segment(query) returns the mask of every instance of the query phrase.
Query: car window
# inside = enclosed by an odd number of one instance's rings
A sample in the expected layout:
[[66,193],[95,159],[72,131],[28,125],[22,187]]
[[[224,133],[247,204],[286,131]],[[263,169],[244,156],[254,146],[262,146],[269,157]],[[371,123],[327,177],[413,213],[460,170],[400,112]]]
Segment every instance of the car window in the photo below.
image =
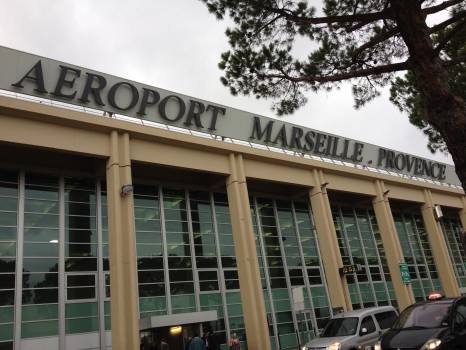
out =
[[454,325],[455,329],[459,330],[466,329],[466,300],[462,301],[460,301],[457,305],[456,314],[455,312],[454,321]]
[[375,314],[375,317],[381,329],[389,329],[393,325],[397,318],[397,315],[395,311],[385,311],[387,312],[383,312]]
[[343,318],[336,318],[329,321],[321,335],[322,338],[326,337],[347,336],[356,334],[357,327],[359,319],[356,317],[347,317]]
[[448,324],[448,320],[452,304],[449,302],[441,302],[439,303],[426,303],[409,307],[402,312],[393,326],[393,329],[420,328],[436,328],[443,327]]
[[362,335],[361,330],[364,328],[368,329],[366,334],[368,334],[372,333],[376,331],[376,327],[372,317],[370,316],[366,316],[361,323],[360,331],[360,335]]

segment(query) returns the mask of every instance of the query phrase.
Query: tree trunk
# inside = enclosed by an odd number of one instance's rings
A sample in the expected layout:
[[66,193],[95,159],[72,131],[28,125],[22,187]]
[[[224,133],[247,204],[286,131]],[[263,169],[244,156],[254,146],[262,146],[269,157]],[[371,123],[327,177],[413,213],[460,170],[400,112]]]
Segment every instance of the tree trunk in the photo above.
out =
[[466,193],[466,111],[464,101],[461,97],[453,95],[448,82],[448,74],[439,57],[435,52],[421,8],[420,1],[410,0],[390,0],[391,7],[396,22],[409,51],[412,68],[416,81],[416,85],[423,101],[426,113],[425,120],[441,133],[455,164],[455,170]]

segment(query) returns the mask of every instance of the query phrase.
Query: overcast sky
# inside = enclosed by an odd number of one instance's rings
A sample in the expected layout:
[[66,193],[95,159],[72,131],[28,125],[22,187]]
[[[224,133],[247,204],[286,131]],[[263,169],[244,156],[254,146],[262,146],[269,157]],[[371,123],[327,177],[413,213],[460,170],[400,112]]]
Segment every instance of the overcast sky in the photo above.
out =
[[[271,101],[231,96],[228,90],[220,82],[221,71],[217,67],[220,55],[229,48],[224,34],[227,24],[216,20],[207,10],[204,4],[197,0],[1,0],[2,10],[0,14],[0,45],[24,51],[111,74],[157,87],[237,108],[261,115],[275,117],[271,109]],[[388,92],[360,110],[354,110],[350,86],[346,84],[339,90],[314,94],[309,91],[307,105],[285,120],[293,123],[421,156],[451,163],[451,159],[440,154],[432,155],[426,147],[427,140],[421,131],[410,124],[406,115],[400,113],[388,100]]]

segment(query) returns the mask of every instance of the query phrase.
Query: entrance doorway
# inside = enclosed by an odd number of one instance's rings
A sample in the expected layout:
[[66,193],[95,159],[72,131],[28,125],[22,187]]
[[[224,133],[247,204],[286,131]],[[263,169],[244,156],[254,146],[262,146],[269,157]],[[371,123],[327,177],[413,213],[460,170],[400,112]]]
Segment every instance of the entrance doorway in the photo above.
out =
[[163,341],[168,344],[168,350],[184,350],[190,339],[195,335],[202,335],[201,330],[201,324],[198,323],[194,324],[188,324],[176,326],[171,326],[148,329],[140,332],[141,350],[166,350],[161,347],[162,340]]

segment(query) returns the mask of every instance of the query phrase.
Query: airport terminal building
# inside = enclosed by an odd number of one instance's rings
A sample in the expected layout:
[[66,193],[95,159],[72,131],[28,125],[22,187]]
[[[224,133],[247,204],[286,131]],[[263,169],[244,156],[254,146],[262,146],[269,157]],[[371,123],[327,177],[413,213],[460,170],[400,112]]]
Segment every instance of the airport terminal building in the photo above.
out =
[[147,349],[164,337],[174,350],[181,349],[186,338],[207,329],[213,332],[224,350],[230,333],[237,333],[245,350],[296,349],[317,334],[334,312],[390,304],[401,310],[437,290],[450,297],[466,293],[466,247],[462,235],[466,222],[466,198],[452,166],[257,115],[38,56],[0,47],[0,350],[34,350]]

